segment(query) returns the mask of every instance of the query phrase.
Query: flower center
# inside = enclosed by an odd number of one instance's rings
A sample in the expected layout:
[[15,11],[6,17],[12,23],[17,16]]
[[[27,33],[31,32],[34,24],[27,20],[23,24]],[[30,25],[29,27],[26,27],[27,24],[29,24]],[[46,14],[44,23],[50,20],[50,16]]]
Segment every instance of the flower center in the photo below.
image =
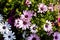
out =
[[48,28],[48,25],[50,24],[46,23],[45,27]]
[[27,3],[29,3],[28,0]]
[[37,27],[33,27],[33,30],[37,29],[35,28]]
[[32,37],[32,40],[36,40],[35,36],[33,39]]
[[39,8],[43,11],[43,7]]
[[56,37],[55,35],[55,39],[58,39],[57,35]]
[[26,25],[28,23],[24,21],[23,20],[23,24]]
[[3,29],[6,29],[5,25],[4,27],[3,25]]
[[9,38],[11,38],[10,34],[8,37]]
[[28,15],[25,15],[25,18],[28,18]]
[[19,23],[16,24],[19,25]]
[[19,22],[19,21],[20,20],[16,21]]

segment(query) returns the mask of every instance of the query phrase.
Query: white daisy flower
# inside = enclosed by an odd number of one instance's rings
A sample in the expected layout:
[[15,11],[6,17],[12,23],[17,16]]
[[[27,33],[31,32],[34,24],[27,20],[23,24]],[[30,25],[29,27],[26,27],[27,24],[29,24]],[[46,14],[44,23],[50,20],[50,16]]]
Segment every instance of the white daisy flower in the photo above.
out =
[[30,28],[30,29],[32,33],[36,33],[37,31],[37,29],[36,31],[37,27],[34,23]]
[[14,33],[15,35],[14,31],[12,34],[12,31],[7,32],[9,33],[3,35],[4,39],[5,40],[12,40],[16,39]]
[[3,17],[0,13],[0,22],[2,22],[3,21]]
[[3,22],[1,23],[0,24],[0,30],[1,34],[4,34],[8,32],[11,28],[10,29],[11,26],[7,23],[9,22],[4,22],[6,23]]
[[7,22],[5,22],[4,26],[5,26],[9,29],[11,29],[11,25]]
[[46,23],[45,25],[44,23],[44,29],[47,33],[48,32],[52,30],[52,26],[51,22],[47,20]]

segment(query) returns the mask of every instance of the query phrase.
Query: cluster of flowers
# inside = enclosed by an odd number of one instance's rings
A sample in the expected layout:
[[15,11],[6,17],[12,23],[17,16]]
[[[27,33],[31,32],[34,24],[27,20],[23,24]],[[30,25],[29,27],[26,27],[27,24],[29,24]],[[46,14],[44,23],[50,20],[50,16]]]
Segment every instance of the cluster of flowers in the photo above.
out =
[[[23,10],[23,13],[19,18],[15,19],[14,27],[15,25],[17,29],[18,28],[22,28],[22,30],[31,29],[29,30],[33,33],[29,36],[31,37],[26,38],[26,40],[36,40],[34,39],[39,40],[40,40],[38,36],[39,35],[34,34],[38,31],[35,29],[39,28],[34,24],[33,24],[30,22],[32,18],[33,15],[34,17],[34,11],[29,11],[25,10],[24,12]],[[25,38],[24,35],[26,35],[24,31],[23,37]]]
[[[22,28],[22,30],[26,30],[26,29],[29,29],[32,33],[30,36],[26,38],[26,40],[40,40],[40,37],[36,34],[39,31],[37,29],[38,27],[35,24],[31,24],[30,20],[31,21],[32,17],[34,16],[34,11],[27,11],[27,10],[24,10],[23,13],[19,18],[15,19],[15,22],[14,25],[16,28]],[[52,22],[49,21],[49,20],[46,20],[46,24],[44,24],[44,27],[43,27],[44,31],[46,31],[47,32],[47,35],[51,35],[53,33],[53,29],[52,28],[54,28],[52,27]],[[57,38],[58,36],[56,32],[54,33],[53,37],[54,36],[54,39],[53,40],[55,40],[58,39],[59,40],[60,38]],[[26,32],[24,32],[23,37],[25,38]],[[41,13],[46,11],[41,11]],[[45,10],[44,8],[43,10]],[[43,4],[40,4],[43,5]],[[42,7],[43,7],[43,6]],[[45,6],[44,6],[45,7]],[[60,33],[59,34],[60,34]],[[59,36],[60,36],[60,35]]]
[[[32,24],[31,21],[32,17],[37,15],[36,14],[34,11],[28,10],[23,10],[23,14],[19,17],[15,19],[14,23],[14,27],[21,29],[25,31],[26,31],[26,29],[29,29],[31,33],[28,37],[25,37],[26,33],[26,32],[23,33],[23,38],[25,38],[25,40],[41,40],[40,36],[38,35],[37,34],[38,30],[36,29],[39,28],[36,24]],[[4,22],[2,15],[0,15],[0,31],[2,35],[3,33],[4,40],[12,40],[16,39],[15,34],[14,36],[15,33],[11,31],[11,26],[8,22]],[[46,31],[47,35],[49,35],[49,36],[53,33],[54,33],[53,36],[53,40],[60,40],[60,34],[57,30],[57,32],[54,32],[53,29],[52,22],[48,20],[46,20],[46,22],[43,27],[43,30]],[[38,5],[38,13],[45,13],[47,10],[54,11],[54,7],[53,4],[50,4],[48,8],[45,4],[41,3]],[[29,0],[26,0],[25,3],[29,8],[31,3]]]
[[0,13],[0,32],[3,36],[4,40],[11,40],[16,39],[14,33],[15,35],[15,33],[11,31],[11,25],[7,22],[5,21],[4,23],[3,17]]
[[[27,10],[29,11],[25,10],[24,9],[23,13],[19,18],[15,19],[14,27],[15,25],[17,29],[18,28],[22,28],[22,30],[31,29],[29,30],[33,33],[28,37],[27,36],[26,40],[41,40],[39,36],[36,34],[38,32],[37,28],[39,28],[34,24],[32,25],[30,21],[31,21],[32,16],[36,15],[35,16],[37,15],[34,13],[34,11]],[[59,35],[60,37],[60,33],[58,32],[53,32],[53,28],[52,30],[53,26],[52,28],[52,22],[51,22],[48,20],[46,20],[46,25],[45,23],[43,28],[45,32],[46,30],[47,34],[48,35],[52,35],[50,34],[54,33],[53,36],[53,40],[60,40]],[[41,3],[38,5],[38,13],[44,13],[48,10],[53,11],[54,9],[54,8],[53,4],[50,4],[48,8],[45,4]],[[31,3],[29,0],[28,0],[26,0],[26,3],[25,3],[29,8]],[[24,31],[23,38],[26,33]]]

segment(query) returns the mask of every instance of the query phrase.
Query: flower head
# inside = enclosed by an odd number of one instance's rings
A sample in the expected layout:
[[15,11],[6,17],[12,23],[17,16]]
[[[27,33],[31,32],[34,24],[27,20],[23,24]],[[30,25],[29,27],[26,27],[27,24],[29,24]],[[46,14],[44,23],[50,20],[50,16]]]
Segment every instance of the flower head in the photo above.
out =
[[11,30],[11,25],[7,23],[9,22],[4,22],[6,23],[3,22],[1,23],[0,24],[0,30],[1,34],[5,34],[6,33],[10,30]]
[[26,20],[24,21],[28,21],[31,20],[31,19],[33,15],[33,11],[28,11],[27,10],[23,11],[23,14],[21,15],[21,19],[25,20],[24,19]]
[[53,40],[60,40],[60,33],[58,32],[54,32],[53,37],[54,37]]
[[30,29],[32,33],[36,33],[37,31],[37,29],[36,31],[37,27],[34,23],[30,28]]
[[30,22],[31,19],[33,15],[33,11],[29,11],[25,10],[24,12],[23,10],[23,13],[20,18],[21,19],[24,21],[29,22]]
[[54,7],[53,4],[50,3],[48,8],[50,11],[54,11]]
[[40,37],[36,34],[32,34],[26,39],[29,40],[40,40]]
[[53,11],[53,7],[49,7],[47,8],[51,11]]
[[47,33],[48,32],[52,30],[52,26],[51,22],[47,20],[46,23],[45,25],[44,23],[44,29]]
[[18,18],[19,19],[15,19],[14,26],[18,27],[16,28],[21,28],[23,25],[22,26],[23,22],[22,20]]
[[42,4],[39,4],[38,7],[38,12],[43,13],[44,13],[48,10],[46,5]]
[[19,27],[17,28],[22,28],[22,30],[26,30],[27,27],[28,29],[31,23],[27,21],[22,20],[18,18],[18,19],[15,20],[14,26]]
[[14,31],[12,34],[12,31],[7,32],[9,33],[3,35],[4,39],[5,40],[11,40],[16,39],[14,33],[15,35]]
[[29,0],[25,0],[25,4],[29,7],[30,7],[31,1]]

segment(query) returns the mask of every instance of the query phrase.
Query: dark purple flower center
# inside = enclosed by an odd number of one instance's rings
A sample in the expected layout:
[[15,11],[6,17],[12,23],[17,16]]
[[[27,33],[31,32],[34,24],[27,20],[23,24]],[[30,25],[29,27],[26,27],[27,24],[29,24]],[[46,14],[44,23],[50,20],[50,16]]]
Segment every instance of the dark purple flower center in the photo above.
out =
[[33,30],[37,29],[35,28],[37,27],[33,27]]
[[23,24],[26,25],[28,23],[24,21],[23,20]]
[[25,18],[28,18],[28,15],[25,15]]
[[28,1],[27,3],[29,3]]
[[8,38],[11,38],[11,36],[8,36]]
[[33,36],[32,40],[36,40],[35,36],[34,38]]
[[19,23],[15,24],[18,25],[19,25]]
[[43,7],[39,8],[43,11]]
[[48,28],[48,25],[50,24],[46,23],[45,27]]
[[57,35],[56,37],[55,35],[55,39],[58,39]]
[[18,20],[17,22],[19,22]]
[[46,28],[48,28],[48,25],[45,25]]
[[19,25],[19,21],[17,21],[17,25]]
[[3,25],[3,29],[6,29],[5,25],[4,27]]

